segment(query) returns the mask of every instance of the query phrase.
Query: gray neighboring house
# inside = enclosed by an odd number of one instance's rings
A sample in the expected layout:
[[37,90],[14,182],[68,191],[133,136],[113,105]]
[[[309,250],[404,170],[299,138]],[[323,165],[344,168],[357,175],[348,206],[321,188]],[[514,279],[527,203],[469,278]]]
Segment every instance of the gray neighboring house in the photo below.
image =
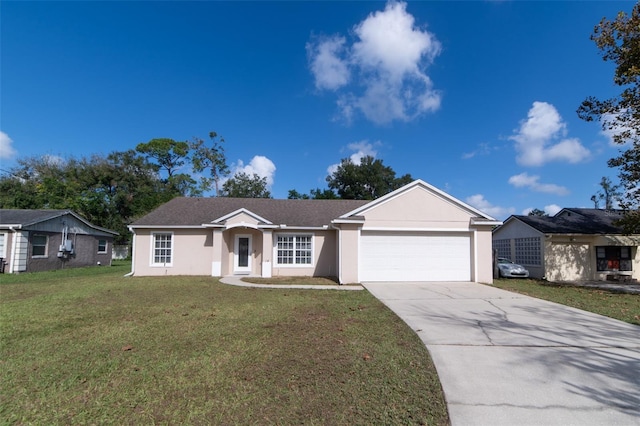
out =
[[625,235],[620,227],[614,225],[623,215],[622,210],[613,210],[578,208],[565,208],[552,217],[528,216],[514,215],[505,220],[504,224],[493,231],[493,247],[499,257],[507,258],[526,267],[529,271],[532,278],[544,278],[550,281],[580,281],[631,280],[640,278],[640,235]]
[[0,209],[0,268],[6,273],[33,272],[65,268],[98,265],[111,265],[113,242],[117,232],[95,226],[71,210],[27,209]]

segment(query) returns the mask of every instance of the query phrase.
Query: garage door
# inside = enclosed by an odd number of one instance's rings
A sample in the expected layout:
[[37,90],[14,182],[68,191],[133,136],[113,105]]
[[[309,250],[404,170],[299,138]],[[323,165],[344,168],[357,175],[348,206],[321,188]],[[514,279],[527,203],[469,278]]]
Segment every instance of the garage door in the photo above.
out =
[[360,281],[471,281],[471,261],[470,238],[469,234],[451,233],[447,234],[431,233],[417,233],[379,232],[363,231],[361,235],[360,252]]

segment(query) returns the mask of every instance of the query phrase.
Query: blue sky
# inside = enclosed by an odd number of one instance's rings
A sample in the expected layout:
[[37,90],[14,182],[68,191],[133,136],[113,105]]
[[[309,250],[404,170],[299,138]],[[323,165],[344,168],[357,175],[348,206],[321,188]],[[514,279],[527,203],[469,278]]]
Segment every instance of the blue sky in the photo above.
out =
[[590,36],[594,27],[603,17],[614,18],[619,11],[630,12],[635,2],[596,1],[496,1],[344,2],[340,1],[184,2],[1,2],[0,169],[14,167],[16,159],[31,156],[80,157],[126,150],[154,138],[205,139],[212,130],[224,137],[228,163],[235,169],[266,176],[274,198],[286,198],[290,188],[306,194],[312,188],[325,188],[328,171],[343,158],[373,155],[395,170],[398,176],[409,173],[500,219],[538,207],[553,213],[560,207],[593,207],[591,200],[603,175],[617,181],[617,172],[605,163],[619,152],[597,123],[582,122],[575,111],[588,95],[606,99],[620,91],[612,83],[614,65],[603,61]]

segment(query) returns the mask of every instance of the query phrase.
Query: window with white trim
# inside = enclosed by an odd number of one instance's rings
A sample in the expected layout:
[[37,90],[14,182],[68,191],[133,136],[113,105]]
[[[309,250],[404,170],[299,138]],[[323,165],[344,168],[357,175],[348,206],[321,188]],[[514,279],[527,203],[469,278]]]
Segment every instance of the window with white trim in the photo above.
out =
[[47,257],[47,247],[48,237],[45,235],[33,235],[31,240],[32,250],[32,257]]
[[98,253],[105,254],[103,253],[107,253],[107,240],[105,239],[99,239],[98,242]]
[[313,257],[313,248],[312,235],[278,235],[276,239],[276,265],[311,265]]
[[172,253],[173,249],[172,245],[173,237],[172,233],[154,233],[152,242],[153,246],[152,253],[152,266],[172,266]]

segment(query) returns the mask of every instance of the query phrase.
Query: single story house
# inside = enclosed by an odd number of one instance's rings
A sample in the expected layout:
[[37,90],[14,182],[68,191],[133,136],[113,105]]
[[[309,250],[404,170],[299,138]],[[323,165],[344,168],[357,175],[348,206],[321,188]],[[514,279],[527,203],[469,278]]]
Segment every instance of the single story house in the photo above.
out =
[[493,245],[498,257],[504,257],[526,267],[533,278],[544,278],[550,281],[574,281],[634,279],[640,278],[640,235],[624,235],[622,229],[614,223],[623,216],[622,210],[613,210],[578,208],[565,208],[552,217],[515,215],[508,218],[503,225],[493,231]]
[[217,197],[209,198],[177,197],[128,226],[133,233],[132,274],[140,276],[165,275],[251,275],[264,277],[281,276],[335,276],[341,284],[371,281],[467,281],[492,282],[491,229],[500,222],[421,180],[417,180],[373,201],[351,200],[303,200]]
[[111,264],[113,242],[117,232],[95,226],[71,210],[27,209],[0,209],[0,267],[6,273],[33,272],[72,267]]

